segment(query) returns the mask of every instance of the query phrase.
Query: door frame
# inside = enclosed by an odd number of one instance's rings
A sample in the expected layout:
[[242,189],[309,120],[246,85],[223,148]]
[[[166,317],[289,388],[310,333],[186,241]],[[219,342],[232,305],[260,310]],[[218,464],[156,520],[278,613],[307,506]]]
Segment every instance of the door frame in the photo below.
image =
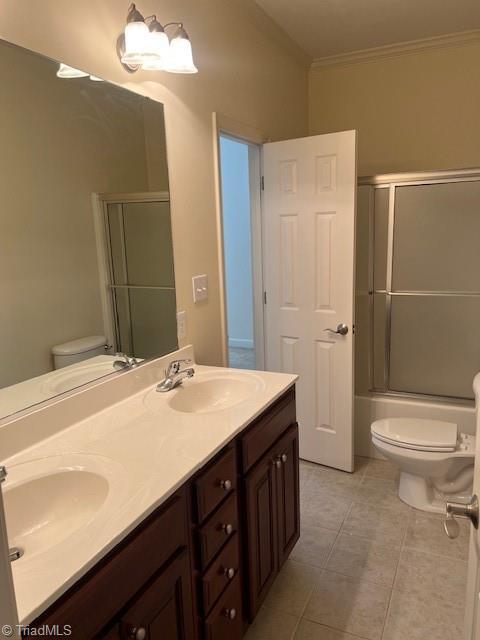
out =
[[214,164],[217,235],[220,309],[221,323],[222,357],[222,366],[228,366],[228,325],[224,238],[223,237],[223,210],[221,170],[220,137],[226,137],[249,145],[249,169],[251,204],[252,267],[254,341],[256,365],[257,369],[264,369],[265,365],[264,290],[263,285],[263,257],[262,240],[263,236],[261,179],[262,175],[262,146],[266,137],[258,130],[221,114],[213,112],[213,123]]
[[98,263],[98,272],[104,332],[109,348],[116,352],[118,347],[116,339],[117,335],[116,322],[114,310],[115,304],[109,285],[111,281],[113,270],[111,259],[110,242],[106,219],[108,204],[119,204],[143,202],[170,202],[170,191],[153,191],[151,192],[109,193],[92,193],[92,205],[96,248]]

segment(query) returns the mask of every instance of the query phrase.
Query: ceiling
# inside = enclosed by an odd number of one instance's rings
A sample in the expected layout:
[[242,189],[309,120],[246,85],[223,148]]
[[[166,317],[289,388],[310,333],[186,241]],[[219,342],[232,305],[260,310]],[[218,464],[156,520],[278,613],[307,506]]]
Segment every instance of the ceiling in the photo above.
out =
[[255,0],[258,5],[313,59],[376,47],[470,30],[480,29],[480,0]]

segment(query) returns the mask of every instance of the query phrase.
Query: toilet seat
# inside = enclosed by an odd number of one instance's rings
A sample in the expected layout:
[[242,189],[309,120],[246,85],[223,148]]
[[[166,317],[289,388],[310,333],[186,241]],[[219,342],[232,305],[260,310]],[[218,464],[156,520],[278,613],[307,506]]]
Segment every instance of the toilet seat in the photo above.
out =
[[385,418],[373,422],[371,426],[371,432],[374,437],[390,445],[413,450],[436,452],[453,452],[457,449],[458,428],[456,424],[443,421],[414,418]]

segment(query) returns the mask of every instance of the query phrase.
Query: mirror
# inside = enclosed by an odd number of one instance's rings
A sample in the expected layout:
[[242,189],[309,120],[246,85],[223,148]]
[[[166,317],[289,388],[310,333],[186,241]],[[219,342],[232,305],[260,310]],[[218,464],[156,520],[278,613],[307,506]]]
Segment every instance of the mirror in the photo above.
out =
[[141,360],[171,352],[177,348],[176,308],[168,178],[163,109],[161,104],[89,76],[73,78],[57,78],[58,63],[8,43],[0,42],[0,70],[5,89],[2,93],[2,151],[0,156],[1,228],[0,272],[2,292],[0,358],[0,419],[117,370],[113,365],[117,351]]

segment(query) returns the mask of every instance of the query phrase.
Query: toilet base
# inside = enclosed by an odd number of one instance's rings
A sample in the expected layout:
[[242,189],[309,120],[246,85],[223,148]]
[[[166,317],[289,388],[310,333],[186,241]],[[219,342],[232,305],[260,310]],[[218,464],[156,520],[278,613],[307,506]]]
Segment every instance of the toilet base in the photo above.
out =
[[445,514],[445,504],[446,500],[457,500],[464,501],[468,495],[468,491],[462,494],[442,494],[429,485],[424,477],[417,476],[401,470],[398,491],[399,498],[408,505],[420,510],[434,513]]

